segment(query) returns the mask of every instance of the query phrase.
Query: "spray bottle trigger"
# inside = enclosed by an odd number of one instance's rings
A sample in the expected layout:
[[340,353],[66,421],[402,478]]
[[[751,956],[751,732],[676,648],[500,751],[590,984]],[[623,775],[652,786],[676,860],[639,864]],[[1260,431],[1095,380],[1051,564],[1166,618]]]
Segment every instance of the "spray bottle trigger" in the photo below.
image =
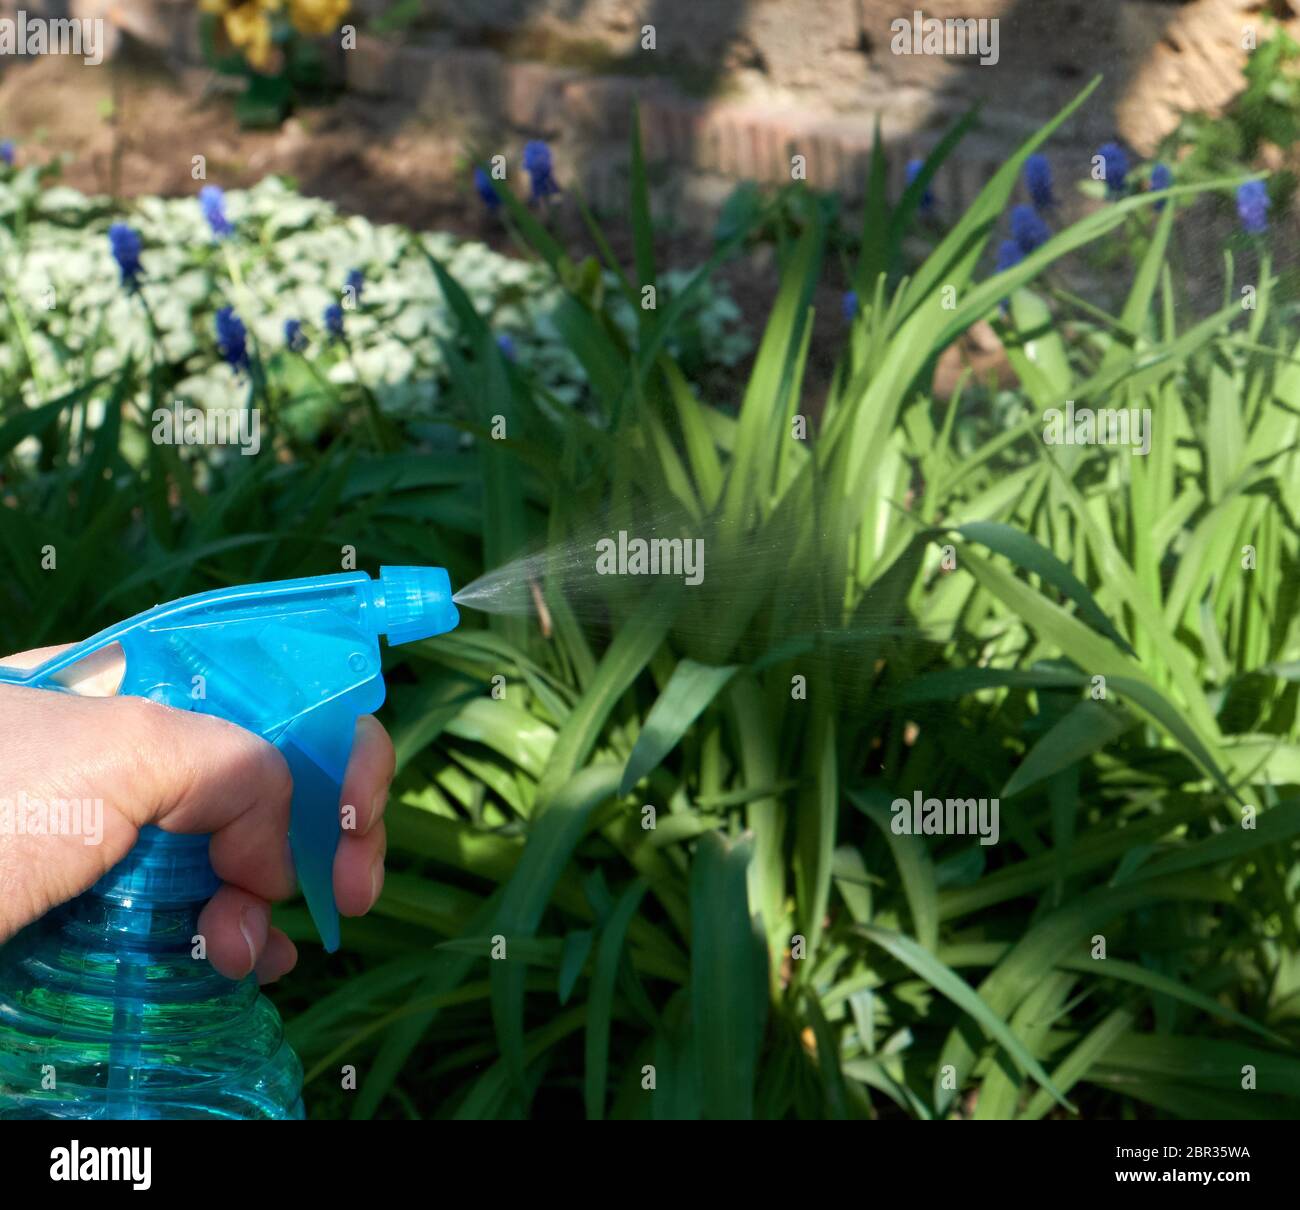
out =
[[340,799],[357,719],[363,711],[346,695],[297,717],[275,742],[289,766],[293,781],[291,806],[290,843],[298,881],[325,951],[336,952],[340,943],[339,917],[333,889],[333,869],[340,833]]

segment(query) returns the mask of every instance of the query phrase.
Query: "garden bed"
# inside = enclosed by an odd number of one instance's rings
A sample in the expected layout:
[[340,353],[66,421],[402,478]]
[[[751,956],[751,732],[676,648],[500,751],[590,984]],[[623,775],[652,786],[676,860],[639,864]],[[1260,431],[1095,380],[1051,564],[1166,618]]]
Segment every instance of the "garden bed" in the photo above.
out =
[[[272,180],[221,195],[111,202],[41,178],[24,154],[0,196],[10,295],[4,309],[3,639],[13,648],[63,639],[183,591],[336,569],[341,563],[440,565],[458,588],[490,572],[514,576],[522,604],[384,654],[397,765],[387,880],[372,917],[345,921],[340,953],[320,954],[303,907],[277,909],[276,923],[305,946],[302,968],[277,992],[315,1116],[738,1118],[1295,1117],[1300,1091],[1300,745],[1297,741],[1300,395],[1293,303],[1275,272],[1268,189],[1242,172],[1182,182],[1107,146],[1081,222],[1057,222],[1045,148],[1088,89],[994,173],[951,225],[926,212],[942,146],[893,194],[874,173],[861,232],[849,235],[832,200],[800,187],[742,198],[691,286],[668,270],[635,147],[623,242],[583,239],[520,188],[470,197],[532,252],[526,261],[453,236],[374,224]],[[1208,315],[1189,307],[1174,240],[1201,197],[1216,200],[1243,255]],[[268,428],[259,457],[174,445],[148,426],[179,395],[255,408]],[[699,543],[707,558],[699,583],[601,574],[593,542],[628,533]],[[741,357],[718,265],[763,256],[777,284],[753,358]],[[1015,377],[940,397],[934,368],[969,330],[992,332]],[[1141,416],[1140,443],[1060,424],[1076,408]],[[1125,285],[1116,302],[1070,291],[1070,267],[1093,256]],[[827,343],[823,398],[809,390],[813,323]],[[363,1074],[355,1090],[334,1078],[342,1060]],[[987,830],[955,826],[969,802]]]

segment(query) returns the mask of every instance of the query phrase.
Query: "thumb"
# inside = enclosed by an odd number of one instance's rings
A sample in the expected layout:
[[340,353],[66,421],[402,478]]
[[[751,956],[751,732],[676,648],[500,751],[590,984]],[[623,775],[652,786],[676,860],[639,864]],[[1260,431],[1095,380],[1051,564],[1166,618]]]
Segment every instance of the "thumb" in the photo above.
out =
[[[0,940],[59,903],[84,891],[127,854],[142,826],[151,823],[171,832],[211,833],[211,860],[219,878],[267,900],[292,893],[293,876],[287,841],[291,778],[284,760],[272,745],[233,724],[132,697],[86,697],[0,684],[0,806],[26,800],[102,803],[103,833],[90,844],[84,836],[28,834],[13,828],[0,830]],[[38,663],[47,653],[26,653],[5,663]]]

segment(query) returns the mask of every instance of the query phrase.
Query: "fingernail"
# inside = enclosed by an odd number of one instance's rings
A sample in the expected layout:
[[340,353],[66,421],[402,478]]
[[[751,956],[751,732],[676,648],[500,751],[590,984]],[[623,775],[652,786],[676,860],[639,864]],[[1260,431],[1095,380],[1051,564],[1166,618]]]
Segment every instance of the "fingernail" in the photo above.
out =
[[250,971],[255,967],[259,954],[265,943],[269,927],[269,912],[263,905],[247,905],[241,911],[239,928],[249,950],[249,965]]
[[384,865],[384,859],[381,855],[372,865],[370,873],[371,898],[370,903],[371,908],[377,901],[382,891],[385,870]]

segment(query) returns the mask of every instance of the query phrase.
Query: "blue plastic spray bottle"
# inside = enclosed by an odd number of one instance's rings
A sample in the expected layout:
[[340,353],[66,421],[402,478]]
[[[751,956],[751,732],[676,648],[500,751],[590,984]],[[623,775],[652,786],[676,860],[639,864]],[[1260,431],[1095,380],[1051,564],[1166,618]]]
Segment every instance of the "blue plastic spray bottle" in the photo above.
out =
[[[23,931],[0,951],[0,1118],[291,1118],[303,1116],[301,1064],[283,1039],[279,1015],[251,977],[228,981],[195,953],[198,912],[219,886],[208,860],[208,838],[173,834],[149,826],[129,855],[87,892]],[[290,843],[301,888],[326,951],[339,945],[339,918],[333,894],[333,864],[340,831],[340,795],[357,719],[381,706],[384,696],[378,637],[396,645],[450,631],[459,621],[445,569],[385,566],[375,581],[361,571],[210,591],[164,604],[119,623],[29,670],[0,668],[0,682],[67,692],[77,664],[118,644],[125,668],[118,692],[224,718],[260,735],[280,749],[293,775]]]

